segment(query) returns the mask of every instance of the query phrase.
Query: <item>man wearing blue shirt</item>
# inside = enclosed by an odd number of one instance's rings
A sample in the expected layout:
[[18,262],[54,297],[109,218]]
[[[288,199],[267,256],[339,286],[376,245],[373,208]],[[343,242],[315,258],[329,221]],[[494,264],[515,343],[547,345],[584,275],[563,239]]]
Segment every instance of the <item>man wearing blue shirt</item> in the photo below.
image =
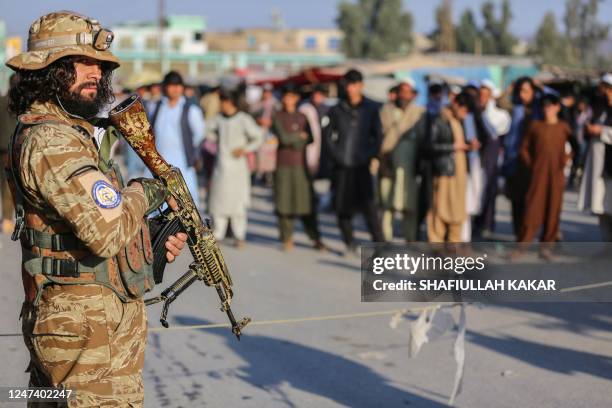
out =
[[162,85],[164,95],[160,101],[149,106],[150,120],[155,131],[157,148],[161,155],[171,164],[180,169],[196,204],[200,206],[199,194],[196,170],[196,163],[200,160],[199,151],[199,146],[204,139],[205,125],[203,114],[199,106],[188,101],[184,95],[184,84],[181,75],[174,71],[170,71],[164,78]]

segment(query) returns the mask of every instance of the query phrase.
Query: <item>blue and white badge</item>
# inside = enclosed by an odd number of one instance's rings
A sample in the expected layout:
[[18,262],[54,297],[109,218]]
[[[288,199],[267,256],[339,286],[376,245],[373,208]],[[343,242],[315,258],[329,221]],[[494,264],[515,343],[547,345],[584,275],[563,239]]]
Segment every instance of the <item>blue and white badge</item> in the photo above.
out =
[[107,182],[103,180],[98,180],[93,184],[92,191],[92,196],[96,204],[100,207],[106,209],[112,209],[117,207],[121,202],[121,194],[111,185]]

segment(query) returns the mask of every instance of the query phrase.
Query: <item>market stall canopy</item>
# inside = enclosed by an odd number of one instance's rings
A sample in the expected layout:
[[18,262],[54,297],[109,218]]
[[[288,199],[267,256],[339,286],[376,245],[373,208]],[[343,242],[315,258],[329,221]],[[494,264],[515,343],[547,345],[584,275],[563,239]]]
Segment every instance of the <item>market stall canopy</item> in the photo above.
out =
[[310,68],[298,72],[287,77],[279,78],[269,78],[257,80],[254,84],[259,86],[269,83],[275,87],[279,87],[289,82],[295,83],[297,85],[325,84],[339,81],[342,77],[345,71],[344,69],[332,68]]

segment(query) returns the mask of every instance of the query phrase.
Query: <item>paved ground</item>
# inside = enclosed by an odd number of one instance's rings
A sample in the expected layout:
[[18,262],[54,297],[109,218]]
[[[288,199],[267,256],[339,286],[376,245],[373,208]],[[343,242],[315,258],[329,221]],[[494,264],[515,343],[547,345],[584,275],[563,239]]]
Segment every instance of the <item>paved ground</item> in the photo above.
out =
[[[407,323],[396,330],[390,329],[388,316],[249,327],[241,342],[236,341],[226,329],[150,332],[144,373],[147,407],[338,407],[429,407],[444,406],[451,390],[455,368],[452,353],[453,336],[448,334],[425,346],[414,360],[408,357]],[[505,306],[468,307],[465,385],[455,404],[461,407],[612,407],[612,306],[608,304],[509,304]],[[242,250],[223,247],[236,284],[235,313],[248,314],[256,321],[394,309],[411,305],[392,303],[364,304],[360,302],[359,259],[341,257],[334,253],[320,255],[308,250],[303,233],[298,234],[298,247],[291,255],[279,251],[276,239],[275,219],[270,210],[267,191],[257,188],[254,207],[250,213],[249,244]],[[0,333],[19,332],[18,312],[21,296],[18,247],[2,236],[0,254],[3,282],[0,291]],[[204,287],[192,287],[172,306],[170,323],[174,326],[225,322],[212,290]],[[26,383],[25,367],[27,360],[22,340],[17,337],[0,337],[3,359],[0,375],[0,385],[22,385]],[[572,210],[576,194],[567,194],[562,229],[567,240],[599,240],[596,220]],[[320,221],[326,238],[334,249],[341,249],[333,216],[323,215]],[[499,213],[501,238],[507,237],[509,216],[506,210]],[[159,306],[149,307],[150,327],[158,327]],[[178,275],[189,261],[184,255],[167,273]]]

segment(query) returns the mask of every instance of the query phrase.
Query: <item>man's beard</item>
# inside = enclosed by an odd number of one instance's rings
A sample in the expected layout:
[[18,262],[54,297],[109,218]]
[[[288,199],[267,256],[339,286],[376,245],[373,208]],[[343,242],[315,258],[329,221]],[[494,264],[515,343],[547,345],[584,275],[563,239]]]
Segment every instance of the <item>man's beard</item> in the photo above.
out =
[[[85,119],[93,118],[100,112],[105,103],[103,93],[100,88],[100,83],[92,82],[88,82],[80,85],[73,91],[67,90],[60,95],[58,97],[63,108],[70,114],[78,116]],[[91,98],[85,97],[81,95],[81,91],[85,88],[93,85],[97,86],[97,91],[95,97]]]
[[400,98],[398,97],[395,102],[396,106],[401,109],[404,109],[410,104],[411,100]]

